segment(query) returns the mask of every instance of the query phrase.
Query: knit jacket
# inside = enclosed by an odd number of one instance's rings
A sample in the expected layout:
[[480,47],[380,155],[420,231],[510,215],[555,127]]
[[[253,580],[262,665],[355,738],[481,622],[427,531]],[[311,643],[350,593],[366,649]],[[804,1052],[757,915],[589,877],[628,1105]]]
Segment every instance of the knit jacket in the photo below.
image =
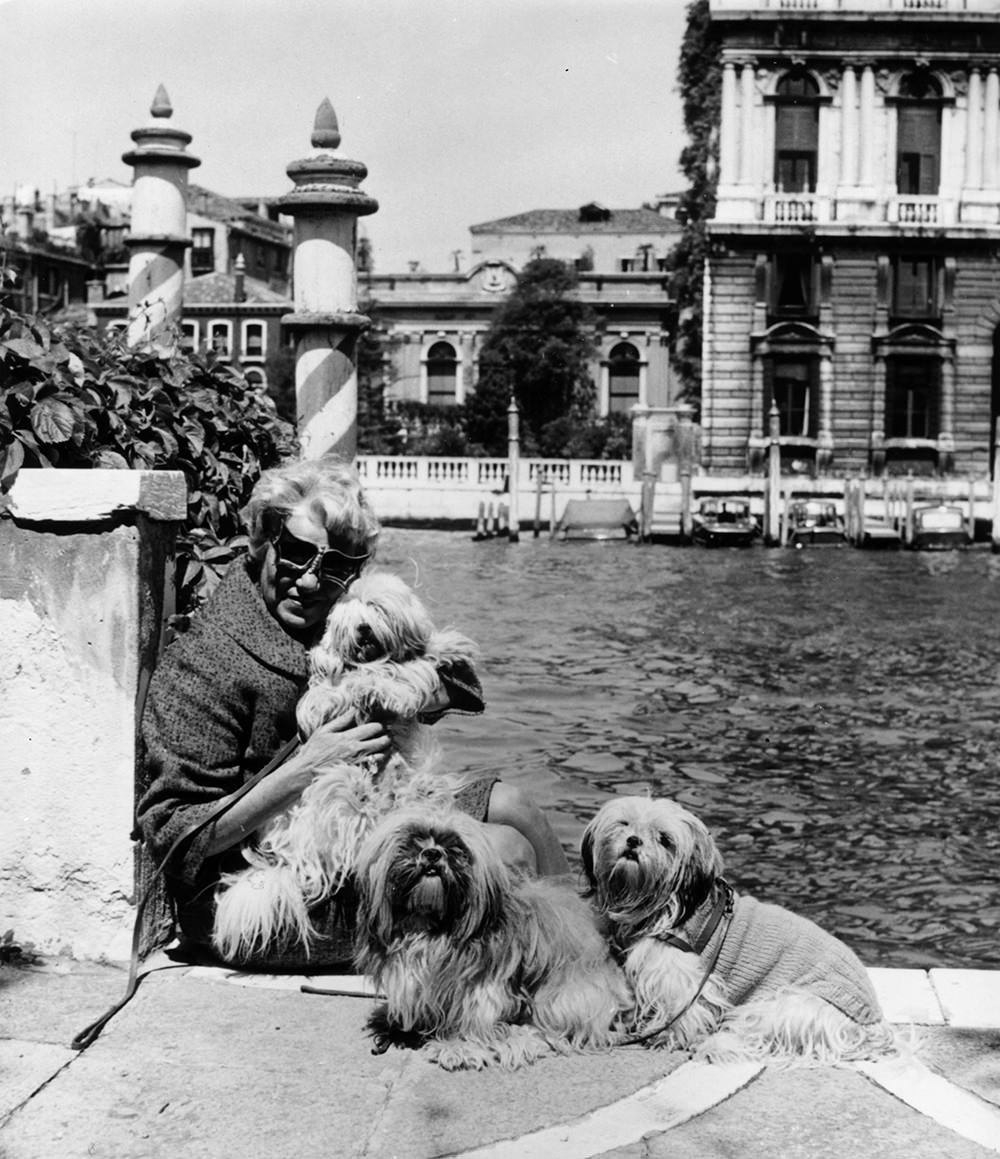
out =
[[[233,564],[203,610],[193,618],[190,629],[167,648],[149,686],[142,726],[146,757],[146,787],[137,809],[138,824],[149,853],[158,864],[181,833],[207,816],[215,804],[264,767],[297,730],[295,708],[308,680],[308,651],[288,635],[270,613],[243,559]],[[182,845],[172,858],[166,874],[183,932],[196,942],[209,942],[214,888],[223,873],[246,867],[238,845],[217,856],[207,856],[210,825]],[[483,711],[480,683],[471,668],[441,674],[455,709],[465,712]],[[468,803],[485,814],[489,798],[481,792]]]
[[[720,939],[725,938],[714,970],[725,986],[727,998],[735,1005],[772,994],[783,987],[800,987],[824,999],[854,1021],[866,1026],[882,1019],[880,1007],[864,966],[850,948],[807,918],[775,905],[737,894],[731,924],[721,921],[701,955],[710,961],[718,950]],[[683,928],[684,937],[694,942],[711,906],[712,898]]]

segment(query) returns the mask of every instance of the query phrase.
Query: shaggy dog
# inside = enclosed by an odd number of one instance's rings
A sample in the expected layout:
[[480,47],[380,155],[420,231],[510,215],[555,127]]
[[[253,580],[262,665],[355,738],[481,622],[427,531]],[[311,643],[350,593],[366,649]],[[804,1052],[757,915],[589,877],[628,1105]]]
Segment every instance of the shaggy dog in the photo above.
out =
[[400,578],[374,570],[357,579],[332,608],[321,642],[310,653],[310,684],[297,707],[299,730],[305,738],[332,717],[352,712],[358,722],[382,721],[392,739],[391,757],[338,763],[323,768],[293,806],[272,820],[243,851],[248,867],[224,877],[218,892],[212,941],[223,960],[248,962],[259,952],[301,945],[307,954],[315,934],[308,916],[309,907],[342,889],[351,875],[360,843],[379,818],[396,806],[423,802],[450,809],[458,779],[433,770],[438,756],[420,717],[440,706],[441,683],[438,666],[472,659],[476,649],[469,639],[451,630],[436,631],[422,602]]
[[378,1052],[392,1044],[424,1047],[426,1057],[447,1069],[480,1069],[492,1063],[511,1070],[551,1053],[605,1048],[615,1042],[614,1025],[619,1015],[631,1008],[631,996],[596,924],[591,908],[568,883],[513,875],[498,857],[480,824],[459,813],[441,815],[419,808],[386,818],[365,842],[358,864],[359,911],[356,965],[371,976],[385,999],[369,1020]]
[[694,1049],[699,1057],[716,1061],[731,1060],[840,1062],[886,1053],[893,1048],[893,1033],[884,1019],[864,967],[848,947],[810,921],[783,908],[736,895],[721,876],[724,863],[704,823],[671,800],[620,797],[606,803],[586,828],[582,845],[582,860],[598,907],[610,924],[612,943],[635,995],[632,1031],[635,1040],[675,1049]]

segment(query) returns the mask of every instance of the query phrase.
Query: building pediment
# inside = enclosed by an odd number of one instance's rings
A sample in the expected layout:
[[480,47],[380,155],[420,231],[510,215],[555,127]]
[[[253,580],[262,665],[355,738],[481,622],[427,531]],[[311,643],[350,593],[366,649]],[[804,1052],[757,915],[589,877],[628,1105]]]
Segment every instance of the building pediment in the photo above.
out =
[[473,267],[466,276],[471,287],[478,291],[494,294],[502,294],[509,293],[516,285],[517,273],[514,267],[508,262],[497,259],[491,259],[482,262]]

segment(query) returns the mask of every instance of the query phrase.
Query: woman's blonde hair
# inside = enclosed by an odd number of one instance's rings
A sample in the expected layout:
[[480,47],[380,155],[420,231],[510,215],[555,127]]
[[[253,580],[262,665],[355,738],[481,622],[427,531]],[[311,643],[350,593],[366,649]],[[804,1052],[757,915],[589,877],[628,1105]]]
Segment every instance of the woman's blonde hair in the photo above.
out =
[[261,559],[269,542],[277,536],[292,510],[305,502],[310,513],[324,526],[331,537],[347,546],[351,554],[373,556],[380,528],[368,503],[356,470],[341,459],[329,458],[296,461],[264,472],[253,489],[250,500],[240,513],[248,531],[250,556],[255,560]]

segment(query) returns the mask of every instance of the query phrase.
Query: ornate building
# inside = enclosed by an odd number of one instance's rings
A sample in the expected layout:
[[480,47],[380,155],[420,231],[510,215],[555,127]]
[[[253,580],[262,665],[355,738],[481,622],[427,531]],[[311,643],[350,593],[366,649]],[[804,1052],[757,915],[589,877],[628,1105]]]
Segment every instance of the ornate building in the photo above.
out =
[[720,474],[756,468],[769,439],[769,413],[777,406],[784,469],[809,474],[860,472],[981,473],[990,467],[994,424],[1000,411],[1000,0],[710,0],[711,24],[722,50],[719,188],[706,276],[702,418],[705,467]]
[[668,406],[674,395],[669,368],[670,306],[666,256],[681,230],[670,214],[649,208],[614,210],[592,203],[575,210],[537,210],[470,227],[472,267],[445,273],[429,273],[416,269],[400,274],[361,274],[361,279],[392,355],[389,399],[448,404],[460,403],[476,388],[479,348],[498,304],[514,286],[517,272],[533,257],[542,255],[571,263],[578,269],[580,298],[592,307],[598,320],[598,352],[590,371],[598,390],[598,411],[601,415]]

